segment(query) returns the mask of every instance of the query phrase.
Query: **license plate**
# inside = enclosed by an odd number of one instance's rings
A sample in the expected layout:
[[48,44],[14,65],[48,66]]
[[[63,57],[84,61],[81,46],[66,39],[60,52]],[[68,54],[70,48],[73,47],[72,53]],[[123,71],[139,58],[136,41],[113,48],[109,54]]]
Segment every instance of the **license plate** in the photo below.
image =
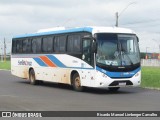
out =
[[126,86],[126,82],[122,82],[118,84],[121,86]]

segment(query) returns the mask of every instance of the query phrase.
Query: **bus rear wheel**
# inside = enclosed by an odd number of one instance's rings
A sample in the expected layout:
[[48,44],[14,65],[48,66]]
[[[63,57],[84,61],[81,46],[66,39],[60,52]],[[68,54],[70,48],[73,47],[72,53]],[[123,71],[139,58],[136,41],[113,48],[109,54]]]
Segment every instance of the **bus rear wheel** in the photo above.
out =
[[35,73],[33,69],[31,69],[29,73],[29,78],[31,86],[32,85],[36,85],[38,81],[37,81],[35,77]]
[[81,85],[81,81],[79,76],[78,73],[75,73],[73,77],[72,85],[73,85],[74,90],[79,91],[77,92],[82,92],[84,89],[83,85],[82,87]]

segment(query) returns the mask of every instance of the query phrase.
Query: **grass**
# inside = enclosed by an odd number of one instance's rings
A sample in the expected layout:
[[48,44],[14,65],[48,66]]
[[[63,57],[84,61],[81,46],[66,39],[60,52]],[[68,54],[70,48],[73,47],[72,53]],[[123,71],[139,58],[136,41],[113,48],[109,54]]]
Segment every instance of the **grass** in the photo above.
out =
[[[141,87],[147,87],[160,88],[160,67],[142,67],[142,78]],[[12,69],[10,67],[11,64],[10,61],[2,62],[0,60],[0,69],[4,69],[8,70]]]
[[11,65],[10,61],[2,62],[0,60],[0,69],[10,70],[11,69]]
[[141,86],[143,87],[147,87],[160,88],[160,67],[142,67],[142,81]]

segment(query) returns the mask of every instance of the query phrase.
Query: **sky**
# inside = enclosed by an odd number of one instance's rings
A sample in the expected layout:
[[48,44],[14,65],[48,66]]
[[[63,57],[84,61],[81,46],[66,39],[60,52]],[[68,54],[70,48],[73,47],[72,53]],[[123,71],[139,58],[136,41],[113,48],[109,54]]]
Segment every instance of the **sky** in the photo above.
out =
[[[135,31],[140,40],[139,44],[141,52],[156,52],[160,52],[160,9],[159,4],[160,6],[160,0],[0,0],[0,48],[3,48],[3,42],[5,37],[7,45],[7,52],[9,52],[11,47],[11,40],[13,36],[21,34],[32,33],[36,32],[40,29],[49,28],[60,26],[67,27],[74,27],[95,26],[109,26],[114,27],[116,19],[115,14],[117,11],[119,14],[119,27],[129,28]],[[0,49],[0,55],[3,51]]]

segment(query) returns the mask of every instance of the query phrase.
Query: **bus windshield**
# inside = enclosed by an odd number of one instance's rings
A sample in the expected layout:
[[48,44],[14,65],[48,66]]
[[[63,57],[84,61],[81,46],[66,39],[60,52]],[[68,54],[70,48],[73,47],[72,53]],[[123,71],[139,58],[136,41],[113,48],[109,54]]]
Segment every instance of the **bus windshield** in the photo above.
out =
[[108,66],[118,66],[116,67],[129,66],[134,65],[140,63],[140,57],[139,52],[138,41],[136,35],[132,34],[120,34],[104,33],[101,33],[97,34],[97,40],[98,46],[96,58],[96,62],[103,65]]

